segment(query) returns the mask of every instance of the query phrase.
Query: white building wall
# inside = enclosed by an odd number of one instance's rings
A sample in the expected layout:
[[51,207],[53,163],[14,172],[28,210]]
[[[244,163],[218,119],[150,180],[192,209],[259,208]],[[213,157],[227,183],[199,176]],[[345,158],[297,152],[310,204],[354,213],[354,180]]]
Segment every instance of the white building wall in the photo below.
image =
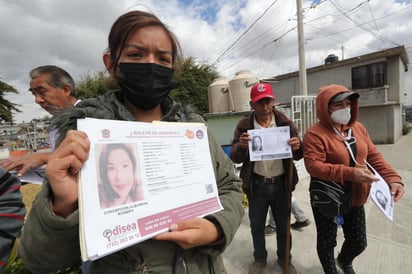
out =
[[[373,63],[385,61],[387,64],[387,81],[388,85],[378,88],[359,90],[355,90],[360,93],[360,115],[359,119],[367,128],[373,141],[377,144],[395,143],[402,135],[402,119],[401,106],[404,96],[404,73],[405,68],[399,56],[387,58],[378,58],[357,63],[335,67],[328,69],[315,71],[307,74],[308,95],[316,95],[318,90],[322,86],[332,84],[340,84],[352,89],[352,68]],[[297,74],[288,78],[275,78],[278,82],[273,84],[276,101],[282,104],[290,104],[292,96],[301,95],[299,89],[299,79]]]

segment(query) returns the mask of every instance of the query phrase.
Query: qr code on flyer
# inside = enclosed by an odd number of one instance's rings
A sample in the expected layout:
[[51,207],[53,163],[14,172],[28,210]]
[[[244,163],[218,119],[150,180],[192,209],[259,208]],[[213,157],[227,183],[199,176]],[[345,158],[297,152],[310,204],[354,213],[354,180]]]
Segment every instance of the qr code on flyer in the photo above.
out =
[[208,194],[213,192],[213,188],[212,184],[209,184],[205,185],[206,189],[206,193]]

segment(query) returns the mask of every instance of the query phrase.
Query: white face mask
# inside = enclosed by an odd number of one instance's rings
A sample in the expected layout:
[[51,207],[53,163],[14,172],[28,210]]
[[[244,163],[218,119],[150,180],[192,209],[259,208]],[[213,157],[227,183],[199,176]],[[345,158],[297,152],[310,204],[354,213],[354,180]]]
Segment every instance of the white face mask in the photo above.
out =
[[340,109],[333,112],[332,112],[330,116],[333,122],[338,124],[345,125],[348,123],[351,118],[351,112],[350,114],[351,109],[349,108],[343,108],[345,109]]

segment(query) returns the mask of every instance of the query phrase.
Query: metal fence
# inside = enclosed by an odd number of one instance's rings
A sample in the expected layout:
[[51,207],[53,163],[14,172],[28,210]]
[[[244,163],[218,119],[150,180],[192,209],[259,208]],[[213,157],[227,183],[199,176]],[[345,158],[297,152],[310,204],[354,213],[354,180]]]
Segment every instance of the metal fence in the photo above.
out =
[[299,133],[302,139],[308,128],[317,122],[316,109],[316,96],[292,96],[291,101],[292,119],[299,129]]
[[[317,122],[316,109],[316,96],[292,96],[291,101],[291,116],[293,121],[298,128],[300,136],[302,139],[308,128]],[[298,171],[299,179],[304,177],[309,176],[305,168],[303,159],[299,160],[300,161],[295,161],[295,165]]]

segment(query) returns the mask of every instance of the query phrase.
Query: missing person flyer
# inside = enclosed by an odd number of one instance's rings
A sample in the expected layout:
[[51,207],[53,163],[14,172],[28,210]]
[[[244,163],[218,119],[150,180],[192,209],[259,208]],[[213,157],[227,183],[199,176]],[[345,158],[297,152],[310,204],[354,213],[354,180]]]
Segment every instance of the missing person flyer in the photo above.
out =
[[376,206],[381,212],[387,218],[391,221],[393,221],[393,217],[394,205],[393,197],[390,192],[390,187],[380,174],[367,162],[366,163],[369,168],[379,180],[372,183],[370,191],[370,198]]
[[280,127],[258,129],[247,130],[251,138],[251,141],[249,141],[249,149],[250,161],[254,161],[275,160],[279,159],[292,158],[292,151],[291,146],[287,143],[290,138],[290,128],[287,126],[282,126]]
[[150,238],[161,233],[166,232],[171,224],[184,220],[205,216],[223,209],[220,202],[209,150],[207,127],[203,125],[186,123],[176,123],[172,125],[97,119],[78,119],[78,130],[86,132],[91,144],[88,158],[80,171],[79,188],[80,241],[83,260],[94,260]]

